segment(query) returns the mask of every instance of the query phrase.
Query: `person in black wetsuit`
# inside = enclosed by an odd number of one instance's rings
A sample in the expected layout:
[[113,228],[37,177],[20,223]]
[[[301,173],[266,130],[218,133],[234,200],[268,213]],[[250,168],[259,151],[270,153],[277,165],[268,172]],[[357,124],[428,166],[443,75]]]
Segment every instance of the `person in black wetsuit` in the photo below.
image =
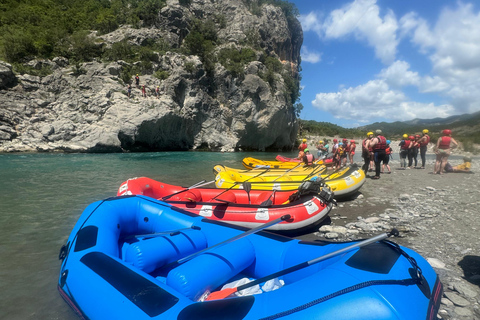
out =
[[428,129],[424,129],[422,132],[422,136],[419,140],[418,142],[420,147],[420,154],[422,162],[420,169],[425,169],[426,155],[427,148],[430,141],[430,136],[428,135],[429,131]]

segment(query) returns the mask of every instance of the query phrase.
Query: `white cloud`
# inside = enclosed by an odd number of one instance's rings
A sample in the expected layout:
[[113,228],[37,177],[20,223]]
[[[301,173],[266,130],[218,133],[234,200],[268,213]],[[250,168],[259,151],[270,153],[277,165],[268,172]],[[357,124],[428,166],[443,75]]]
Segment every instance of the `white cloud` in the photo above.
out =
[[308,46],[302,46],[301,53],[301,57],[302,61],[313,63],[317,63],[321,61],[321,53],[314,52],[310,52],[307,47]]
[[416,118],[421,118],[444,117],[450,115],[452,111],[452,106],[448,105],[442,105],[438,106],[431,103],[422,103],[410,101],[404,93],[398,90],[392,90],[384,79],[377,79],[360,86],[343,89],[335,93],[319,93],[312,102],[313,106],[321,110],[329,113],[338,118],[369,122],[373,122],[379,119],[400,120],[400,121],[409,120]]
[[369,45],[374,47],[376,57],[386,64],[390,63],[394,61],[397,50],[398,41],[396,37],[396,33],[398,26],[394,13],[389,9],[383,18],[380,15],[380,9],[376,4],[376,0],[357,0],[339,9],[332,11],[323,24],[324,38],[339,39],[353,34],[359,40],[366,40]]
[[320,36],[318,37],[322,37],[322,26],[321,19],[316,12],[310,12],[310,13],[306,15],[302,15],[298,18],[302,26],[303,31],[306,32],[311,31],[315,32]]
[[390,86],[397,87],[401,87],[409,85],[420,85],[420,77],[417,72],[413,72],[409,70],[410,66],[408,62],[404,61],[396,61],[387,68],[381,70],[380,74],[378,76],[386,81]]

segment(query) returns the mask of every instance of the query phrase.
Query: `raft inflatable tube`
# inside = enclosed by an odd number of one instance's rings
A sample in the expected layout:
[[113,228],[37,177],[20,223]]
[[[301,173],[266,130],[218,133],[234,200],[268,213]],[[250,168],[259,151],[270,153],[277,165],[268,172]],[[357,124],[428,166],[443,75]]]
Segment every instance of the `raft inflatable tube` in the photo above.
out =
[[296,190],[304,182],[310,180],[322,180],[334,193],[334,199],[348,198],[357,193],[366,181],[365,173],[355,164],[345,167],[339,170],[329,174],[303,175],[294,173],[292,174],[288,172],[283,174],[271,175],[264,174],[256,175],[251,171],[240,172],[236,170],[227,170],[218,173],[215,178],[215,183],[217,188],[230,189],[243,189],[243,182],[250,182],[252,189],[259,190]]
[[[301,161],[292,162],[272,161],[261,160],[251,157],[247,157],[242,160],[242,164],[247,170],[258,169],[268,168],[275,169],[291,169],[297,167]],[[328,158],[326,159],[316,161],[317,166],[318,165],[333,166],[333,158]]]
[[301,196],[297,191],[266,191],[252,190],[248,193],[244,190],[227,190],[215,188],[188,188],[171,185],[148,178],[142,177],[130,179],[122,183],[117,193],[118,196],[131,195],[143,195],[164,201],[174,206],[204,217],[215,220],[251,228],[276,219],[288,213],[292,216],[294,222],[275,224],[267,229],[274,231],[290,231],[294,230],[298,232],[315,228],[327,217],[333,206],[331,195],[323,195],[316,192],[302,192]]
[[239,169],[226,166],[221,164],[216,164],[213,169],[214,174],[225,171],[233,171],[237,172],[241,174],[253,176],[265,176],[276,177],[287,173],[291,176],[303,176],[319,174],[326,173],[327,167],[323,165],[319,165],[315,164],[310,166],[306,166],[302,164],[298,164],[294,167],[290,169],[280,168],[257,168],[249,170],[247,169]]
[[[435,319],[442,295],[442,285],[433,269],[424,258],[412,250],[398,245],[391,241],[383,240],[339,254],[335,251],[356,243],[331,243],[323,241],[308,242],[260,231],[238,239],[247,229],[208,219],[144,196],[131,196],[107,199],[90,204],[80,217],[60,253],[61,264],[57,290],[63,298],[82,319],[99,320],[109,319],[124,320],[190,320],[194,319],[211,320],[227,319],[232,320],[284,319],[389,320]],[[269,290],[262,283],[254,295],[242,296],[235,295],[217,300],[201,301],[212,292],[221,290],[224,285],[238,279],[258,279],[269,278],[295,265],[300,265],[301,269],[284,274],[277,280],[277,290]],[[322,257],[321,261],[312,265],[305,262]],[[198,253],[184,262],[175,262],[194,253]]]

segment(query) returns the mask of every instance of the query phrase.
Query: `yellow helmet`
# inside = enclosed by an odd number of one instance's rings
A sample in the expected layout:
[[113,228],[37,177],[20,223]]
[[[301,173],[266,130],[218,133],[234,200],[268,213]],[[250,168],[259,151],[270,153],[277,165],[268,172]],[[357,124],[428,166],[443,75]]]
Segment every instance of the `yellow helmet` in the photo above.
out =
[[320,140],[319,143],[322,144],[325,142],[322,140]]
[[367,135],[368,138],[370,136],[373,135],[373,132],[368,132]]
[[137,77],[139,74],[136,74]]
[[307,140],[308,139],[303,139],[302,142],[306,142]]
[[428,134],[429,132],[429,130],[427,129],[425,129],[421,132],[424,134]]
[[403,134],[403,138],[405,139],[408,139],[408,134]]

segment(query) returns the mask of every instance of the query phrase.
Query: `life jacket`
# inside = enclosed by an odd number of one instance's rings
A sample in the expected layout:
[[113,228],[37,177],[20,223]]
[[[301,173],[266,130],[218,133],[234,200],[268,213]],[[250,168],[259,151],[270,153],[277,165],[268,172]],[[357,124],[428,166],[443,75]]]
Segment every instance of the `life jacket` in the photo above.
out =
[[346,145],[344,149],[346,153],[349,153],[350,151],[350,145]]
[[409,148],[411,141],[409,140],[404,140],[404,143],[401,147],[402,150],[405,150]]
[[378,135],[380,136],[377,136],[378,141],[376,145],[375,143],[374,150],[385,150],[387,146],[386,142],[386,138],[384,136]]
[[364,153],[368,152],[368,149],[366,147],[366,143],[368,139],[364,139],[362,142],[362,150]]
[[299,148],[298,149],[302,151],[303,151],[307,148],[307,144],[303,143],[299,146]]
[[356,148],[356,144],[352,143],[353,144],[350,144],[349,148],[349,152],[354,152]]
[[338,144],[334,144],[332,147],[332,153],[336,153],[336,151],[338,148]]
[[421,144],[420,142],[420,146],[427,146],[430,141],[430,137],[427,135],[425,135],[426,139],[426,140],[423,141],[423,139]]
[[310,154],[306,154],[305,156],[307,160],[307,164],[309,165],[313,164],[314,158],[314,156],[313,155],[309,153]]
[[344,155],[345,151],[346,150],[342,147],[338,147],[337,152],[340,156]]
[[386,147],[385,151],[386,155],[390,155],[392,153],[392,149],[389,145],[388,147]]
[[439,149],[449,149],[450,147],[451,137],[447,136],[443,136],[442,138],[441,136],[441,140],[439,145]]

